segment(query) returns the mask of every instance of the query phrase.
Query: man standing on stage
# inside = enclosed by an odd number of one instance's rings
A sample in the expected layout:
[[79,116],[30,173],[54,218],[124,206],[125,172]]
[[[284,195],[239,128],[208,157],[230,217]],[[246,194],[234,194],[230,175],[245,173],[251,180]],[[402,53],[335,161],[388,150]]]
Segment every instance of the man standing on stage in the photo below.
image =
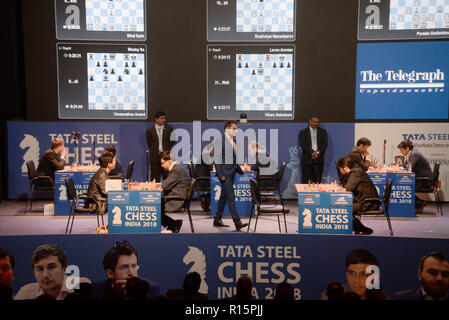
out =
[[320,123],[319,116],[313,115],[308,122],[308,127],[300,131],[298,140],[298,143],[302,150],[301,166],[302,168],[302,183],[321,183],[323,170],[325,152],[327,147],[328,142],[327,131],[324,129],[319,127]]
[[221,137],[214,142],[214,162],[216,170],[216,174],[221,183],[221,192],[217,207],[213,225],[216,227],[229,227],[221,221],[224,209],[227,204],[237,231],[249,225],[246,223],[242,223],[238,214],[235,202],[235,196],[233,184],[236,172],[243,175],[243,172],[236,161],[237,148],[235,138],[238,128],[238,123],[234,120],[229,120],[224,123],[225,132]]
[[160,182],[161,178],[161,174],[165,178],[167,173],[162,169],[160,160],[161,154],[165,151],[170,151],[175,142],[170,141],[170,136],[173,130],[171,126],[166,123],[167,119],[166,114],[162,111],[157,111],[154,117],[155,121],[155,125],[147,128],[146,136],[147,140],[148,147],[150,151],[150,161],[151,177],[151,181],[155,180],[156,182]]

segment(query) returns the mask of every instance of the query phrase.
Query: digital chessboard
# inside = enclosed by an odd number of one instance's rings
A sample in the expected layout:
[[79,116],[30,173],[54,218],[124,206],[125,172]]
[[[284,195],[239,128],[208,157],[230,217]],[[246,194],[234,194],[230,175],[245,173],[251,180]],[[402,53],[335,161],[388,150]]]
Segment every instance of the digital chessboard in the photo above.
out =
[[237,7],[236,32],[293,32],[294,24],[294,19],[295,11],[294,0],[237,0]]
[[88,70],[88,110],[145,110],[145,58],[144,54],[115,53],[109,53],[87,52]]
[[56,28],[56,35],[57,39],[70,40],[84,40],[129,41],[146,41],[146,20],[147,0],[55,0]]
[[122,31],[126,32],[131,31],[144,32],[144,0],[86,0],[86,30],[91,31]]
[[207,80],[207,119],[212,120],[221,120],[240,119],[243,113],[248,120],[269,120],[278,121],[294,119],[295,107],[294,103],[295,91],[295,45],[224,45],[211,45],[207,46],[208,57]]
[[297,4],[297,0],[227,0],[223,1],[211,0],[207,0],[207,37],[208,41],[227,41],[231,42],[238,41],[246,42],[251,41],[267,42],[282,41],[295,41],[296,37],[296,24]]
[[389,27],[391,30],[430,29],[449,28],[449,0],[390,0],[390,20]]
[[59,118],[64,119],[128,119],[143,120],[148,118],[147,65],[147,50],[145,45],[135,44],[121,44],[63,43],[57,43],[57,49]]
[[293,54],[237,54],[236,59],[236,110],[243,111],[251,110],[256,111],[269,110],[273,111],[286,110],[292,110]]

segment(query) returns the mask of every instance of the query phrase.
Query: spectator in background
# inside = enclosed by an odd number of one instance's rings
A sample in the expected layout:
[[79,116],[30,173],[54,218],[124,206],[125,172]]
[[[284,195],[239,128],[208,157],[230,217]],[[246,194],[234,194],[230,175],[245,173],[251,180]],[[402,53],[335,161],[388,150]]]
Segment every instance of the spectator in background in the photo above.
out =
[[347,255],[345,260],[346,270],[346,275],[347,283],[343,285],[343,294],[335,283],[330,284],[325,292],[321,295],[321,300],[330,300],[328,294],[329,287],[331,293],[332,299],[342,297],[343,300],[354,300],[354,293],[358,295],[361,300],[378,300],[383,297],[388,299],[381,289],[372,289],[368,290],[366,287],[366,280],[371,275],[366,273],[366,269],[371,265],[378,266],[378,263],[376,257],[368,251],[364,249],[355,249]]
[[243,276],[238,279],[237,284],[236,291],[236,295],[235,295],[227,300],[236,300],[247,301],[252,300],[252,294],[253,282],[251,277]]
[[200,288],[201,282],[201,276],[196,272],[191,272],[185,275],[183,285],[183,289],[174,289],[168,290],[166,295],[168,299],[175,300],[208,300],[207,295],[198,292]]
[[[38,283],[31,283],[24,286],[20,289],[15,298],[17,300],[41,299],[64,300],[67,295],[75,291],[66,287],[66,278],[65,274],[67,266],[67,262],[66,253],[59,246],[51,244],[46,244],[38,247],[34,252],[32,258],[32,267],[33,273]],[[80,278],[80,283],[89,282],[89,280],[85,278]]]
[[291,285],[286,282],[283,282],[277,286],[275,292],[274,300],[290,301],[294,301],[295,299],[294,293],[294,289]]
[[411,289],[401,292],[395,294],[394,298],[398,300],[448,300],[449,278],[449,263],[446,257],[439,252],[431,252],[420,259],[418,266],[418,278],[422,285],[418,288]]
[[355,147],[352,148],[348,155],[352,160],[355,166],[356,166],[363,169],[363,170],[368,171],[369,168],[371,164],[370,153],[369,155],[368,149],[371,145],[372,144],[370,140],[366,138],[360,138],[357,142]]
[[[113,247],[108,250],[103,259],[103,267],[108,278],[106,281],[95,282],[92,289],[94,299],[109,299],[113,300],[118,299],[124,299],[126,296],[126,284],[129,279],[136,277],[138,277],[138,271],[140,267],[138,264],[138,255],[136,250],[128,241],[124,241],[120,242],[116,242]],[[159,287],[153,282],[146,280],[150,286],[148,294],[150,296],[154,296],[159,294]]]
[[344,290],[343,286],[339,283],[338,282],[334,282],[330,284],[329,284],[325,293],[327,295],[327,299],[330,300],[343,300]]
[[150,286],[147,281],[141,279],[137,277],[132,277],[126,281],[125,289],[126,295],[125,300],[145,300],[148,294],[150,287]]
[[13,254],[6,249],[0,247],[0,300],[13,300],[12,287],[12,283],[14,279],[14,273],[15,259]]
[[117,151],[115,146],[113,145],[108,145],[110,146],[105,147],[104,154],[110,154],[114,157],[116,161],[116,165],[114,169],[111,170],[109,174],[110,177],[119,177],[124,178],[124,171],[122,167],[121,163],[117,157],[116,158],[116,153]]

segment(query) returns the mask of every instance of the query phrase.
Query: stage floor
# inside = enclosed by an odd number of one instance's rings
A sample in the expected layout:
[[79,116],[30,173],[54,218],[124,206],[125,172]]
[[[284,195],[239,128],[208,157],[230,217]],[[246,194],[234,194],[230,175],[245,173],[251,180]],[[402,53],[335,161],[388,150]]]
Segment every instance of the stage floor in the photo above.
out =
[[[29,235],[64,234],[67,221],[67,217],[59,216],[43,216],[43,205],[50,201],[33,201],[33,212],[23,213],[25,201],[1,201],[0,206],[0,235]],[[393,232],[395,237],[441,238],[449,240],[449,202],[443,205],[443,216],[437,213],[435,204],[429,203],[418,217],[410,219],[398,218],[392,219]],[[217,228],[212,226],[213,216],[202,211],[198,201],[193,201],[191,207],[195,233],[225,233],[236,232],[230,217],[224,217],[224,222],[232,226],[228,228]],[[97,225],[96,216],[76,216],[72,234],[92,234]],[[362,222],[374,230],[373,236],[389,236],[389,230],[385,218],[381,217],[363,217]],[[268,216],[264,215],[259,217],[257,228],[257,233],[279,233],[276,215]],[[288,233],[293,235],[298,231],[297,200],[285,201],[290,212],[286,214]],[[181,218],[184,222],[180,233],[191,233],[187,213],[172,213],[168,215],[176,220]],[[283,219],[280,215],[282,232],[285,232]],[[243,217],[242,221],[247,222],[249,218]],[[250,227],[254,228],[254,219]],[[105,216],[105,223],[108,217]]]

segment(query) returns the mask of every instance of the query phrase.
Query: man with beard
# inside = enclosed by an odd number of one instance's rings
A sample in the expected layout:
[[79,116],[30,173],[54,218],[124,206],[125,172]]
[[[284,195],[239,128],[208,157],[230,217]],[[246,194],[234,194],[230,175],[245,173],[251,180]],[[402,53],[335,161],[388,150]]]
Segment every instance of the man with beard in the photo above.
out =
[[448,300],[449,278],[449,263],[446,257],[439,252],[431,252],[420,259],[418,266],[418,278],[422,285],[417,289],[411,289],[394,294],[397,300]]

